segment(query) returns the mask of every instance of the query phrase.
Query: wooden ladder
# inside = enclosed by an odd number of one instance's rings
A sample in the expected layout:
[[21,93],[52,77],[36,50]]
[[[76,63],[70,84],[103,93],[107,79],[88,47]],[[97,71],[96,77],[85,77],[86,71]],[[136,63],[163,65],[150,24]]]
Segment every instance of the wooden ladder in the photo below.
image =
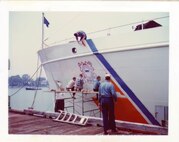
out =
[[59,109],[59,114],[56,119],[52,119],[55,121],[68,123],[72,124],[81,125],[85,126],[86,125],[88,121],[88,117],[84,116],[71,113],[60,110]]

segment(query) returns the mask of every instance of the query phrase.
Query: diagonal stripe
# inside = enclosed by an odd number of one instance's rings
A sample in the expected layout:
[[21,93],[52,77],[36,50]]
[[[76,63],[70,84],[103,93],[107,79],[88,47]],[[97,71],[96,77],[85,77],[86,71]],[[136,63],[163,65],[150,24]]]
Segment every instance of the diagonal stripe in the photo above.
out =
[[95,45],[91,39],[88,39],[87,42],[92,51],[101,62],[106,68],[118,83],[122,88],[128,95],[139,108],[150,121],[152,124],[156,125],[160,125],[159,123],[148,110],[136,96],[133,92],[127,85],[119,76],[116,72],[104,57],[103,55],[99,53]]
[[125,95],[124,94],[122,91],[112,79],[111,78],[111,82],[114,86],[114,87],[118,93],[119,92],[121,95]]

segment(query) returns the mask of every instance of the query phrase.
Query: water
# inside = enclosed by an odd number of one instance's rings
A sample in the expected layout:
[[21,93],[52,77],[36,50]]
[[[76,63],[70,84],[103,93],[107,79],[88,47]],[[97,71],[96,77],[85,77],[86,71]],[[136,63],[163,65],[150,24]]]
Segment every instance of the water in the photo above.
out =
[[[33,109],[40,111],[54,111],[55,103],[55,96],[54,92],[50,92],[49,89],[50,88],[42,88],[42,90],[38,90],[37,93],[33,107]],[[10,105],[12,109],[22,110],[27,109],[32,106],[36,90],[27,90],[24,88],[14,95],[10,97]],[[84,108],[83,106],[82,108],[82,100],[81,93],[76,93],[74,102],[75,106],[74,109],[74,113],[82,115],[83,114],[87,116],[99,117],[100,115],[99,111],[97,110],[89,112],[83,113],[83,111],[91,110],[95,109],[97,108],[96,104],[92,101],[84,103],[83,104]],[[65,100],[65,107],[68,107],[64,110],[72,113],[73,111],[73,107],[69,107],[67,106],[72,106],[73,104],[73,100],[72,98],[71,100],[71,95],[66,93],[64,94],[59,94],[59,97],[62,98],[70,98]],[[9,96],[16,92],[19,88],[9,88]],[[92,99],[90,98],[95,96],[95,94],[92,95],[88,94],[86,95],[84,95],[84,102],[85,100],[89,100]]]
[[[22,110],[27,109],[32,106],[33,100],[34,100],[35,92],[37,90],[27,90],[24,88],[10,98],[10,105],[12,109]],[[42,88],[42,90],[38,90],[37,93],[34,104],[33,108],[40,111],[53,111],[54,109],[54,93],[48,92],[48,88]],[[17,91],[20,88],[11,88],[9,89],[8,90],[10,95]]]

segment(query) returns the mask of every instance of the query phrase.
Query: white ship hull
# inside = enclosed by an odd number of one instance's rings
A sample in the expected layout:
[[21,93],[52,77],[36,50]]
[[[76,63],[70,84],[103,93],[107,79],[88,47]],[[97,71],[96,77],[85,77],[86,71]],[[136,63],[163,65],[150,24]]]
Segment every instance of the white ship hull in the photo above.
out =
[[[157,125],[161,125],[161,121],[165,119],[164,116],[167,110],[163,111],[168,107],[168,91],[169,69],[169,34],[167,29],[161,27],[152,29],[151,29],[123,34],[118,35],[118,34],[96,39],[87,39],[85,47],[77,42],[71,42],[67,44],[59,45],[43,49],[38,52],[43,66],[45,70],[51,89],[57,89],[55,80],[61,81],[64,88],[72,77],[78,77],[80,73],[83,73],[85,80],[85,89],[92,90],[94,81],[97,75],[101,76],[103,82],[105,73],[110,73],[112,77],[112,81],[118,94],[118,100],[115,107],[115,113],[116,119],[126,121],[142,123]],[[97,108],[95,103],[92,104]],[[71,51],[77,51],[75,53]]]

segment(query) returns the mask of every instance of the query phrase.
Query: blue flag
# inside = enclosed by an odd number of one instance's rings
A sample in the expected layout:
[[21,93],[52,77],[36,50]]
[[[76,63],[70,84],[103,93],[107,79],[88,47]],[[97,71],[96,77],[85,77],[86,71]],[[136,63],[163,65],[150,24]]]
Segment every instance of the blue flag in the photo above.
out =
[[50,23],[48,21],[44,16],[44,24],[48,27]]

